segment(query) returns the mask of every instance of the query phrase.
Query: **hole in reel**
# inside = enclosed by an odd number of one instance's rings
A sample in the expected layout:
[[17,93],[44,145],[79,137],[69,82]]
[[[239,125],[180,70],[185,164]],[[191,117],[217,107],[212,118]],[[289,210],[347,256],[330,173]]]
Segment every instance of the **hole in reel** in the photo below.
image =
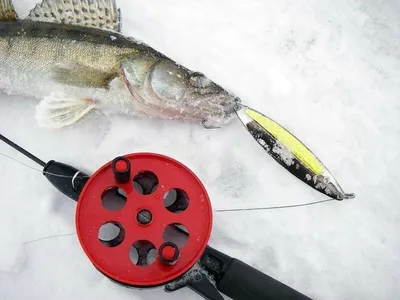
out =
[[181,189],[171,189],[165,194],[163,199],[164,205],[165,208],[169,211],[175,213],[179,213],[184,211],[188,208],[189,204],[189,198],[185,191]]
[[127,193],[121,188],[116,187],[112,187],[107,189],[103,192],[101,199],[102,206],[106,209],[112,211],[116,211],[122,209],[125,205],[127,201]]
[[171,242],[175,244],[179,247],[182,247],[186,245],[189,239],[189,232],[187,228],[183,225],[178,223],[168,225],[164,230],[163,235],[163,241],[166,242]]
[[148,266],[154,263],[155,260],[157,255],[156,249],[154,245],[150,241],[144,240],[140,240],[136,242],[130,247],[129,255],[132,262],[133,263],[138,266]]
[[122,225],[117,222],[111,221],[102,225],[99,229],[98,238],[103,244],[104,245],[108,247],[115,247],[121,244],[123,241],[125,237],[125,230]]
[[159,182],[158,178],[153,172],[149,171],[140,171],[133,179],[133,187],[136,192],[142,195],[149,195],[155,192],[158,186]]

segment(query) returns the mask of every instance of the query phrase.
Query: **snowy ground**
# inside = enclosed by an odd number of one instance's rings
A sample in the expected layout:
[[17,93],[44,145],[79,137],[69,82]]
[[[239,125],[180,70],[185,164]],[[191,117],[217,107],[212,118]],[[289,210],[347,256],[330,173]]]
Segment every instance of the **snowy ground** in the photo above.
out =
[[[315,299],[400,299],[400,239],[398,233],[400,214],[398,174],[400,120],[400,37],[399,4],[394,1],[313,0],[297,1],[226,0],[144,1],[120,1],[123,17],[123,33],[142,40],[187,67],[202,72],[239,96],[248,104],[272,117],[292,131],[314,151],[328,167],[346,191],[357,194],[356,199],[343,202],[332,202],[310,207],[270,211],[215,213],[211,245],[228,254],[242,259],[270,275]],[[35,100],[1,95],[0,108],[0,131],[45,160],[54,159],[93,171],[117,155],[140,151],[157,152],[171,156],[187,165],[200,177],[209,191],[214,209],[282,205],[314,201],[326,198],[297,180],[268,157],[246,132],[238,121],[218,130],[207,131],[197,124],[155,120],[135,119],[124,116],[105,117],[97,112],[75,126],[57,132],[37,128],[34,118]],[[134,291],[115,285],[97,272],[83,253],[75,234],[74,219],[75,203],[59,194],[41,174],[0,156],[2,202],[0,216],[0,299],[120,299],[202,299],[188,288],[169,295],[159,289]],[[35,0],[14,1],[21,18],[35,5]],[[25,158],[4,145],[0,145],[0,152],[33,165]],[[69,235],[29,242],[51,236]]]

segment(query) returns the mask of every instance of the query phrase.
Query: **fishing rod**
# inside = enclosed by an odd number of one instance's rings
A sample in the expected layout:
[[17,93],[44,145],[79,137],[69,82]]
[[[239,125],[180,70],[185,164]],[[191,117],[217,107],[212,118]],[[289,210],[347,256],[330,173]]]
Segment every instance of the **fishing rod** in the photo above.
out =
[[42,160],[17,144],[5,137],[4,135],[0,134],[0,140],[7,144],[13,148],[20,153],[24,155],[37,164],[43,168],[42,173],[54,187],[59,191],[68,197],[76,201],[78,200],[80,191],[83,187],[89,178],[89,176],[83,172],[72,166],[64,163],[53,160],[48,161],[47,163]]
[[[240,260],[232,257],[213,248],[208,245],[212,226],[212,215],[211,202],[205,188],[197,176],[183,164],[169,157],[153,153],[136,153],[119,156],[104,165],[90,176],[70,165],[54,160],[45,162],[28,151],[0,134],[0,139],[42,167],[44,175],[57,190],[78,203],[75,214],[77,234],[81,245],[88,258],[97,270],[114,282],[128,287],[143,288],[162,286],[167,293],[186,287],[190,288],[205,299],[212,300],[224,300],[222,293],[234,300],[311,300],[309,297]],[[111,225],[118,227],[118,233],[112,237],[101,237],[94,228],[99,228],[99,234],[104,225]],[[104,195],[110,193],[120,198],[116,206],[104,206]],[[173,201],[164,196],[177,187]],[[168,229],[172,230],[172,237],[166,237],[165,233]],[[130,256],[129,247],[135,248],[135,255]]]

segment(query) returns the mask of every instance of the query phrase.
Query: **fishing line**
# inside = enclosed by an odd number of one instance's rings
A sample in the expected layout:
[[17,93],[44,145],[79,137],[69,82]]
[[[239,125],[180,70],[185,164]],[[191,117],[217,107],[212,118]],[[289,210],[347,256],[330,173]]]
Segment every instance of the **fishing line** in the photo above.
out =
[[74,233],[61,234],[49,236],[28,241],[22,243],[24,244],[24,245],[37,242],[50,239],[61,237],[72,236],[72,235],[76,235],[75,231]]
[[[43,174],[47,174],[55,177],[68,178],[74,178],[74,176],[70,176],[58,174],[53,173],[41,170],[31,166],[27,164],[9,156],[5,154],[0,152],[0,155],[13,161],[18,163],[35,171],[39,172]],[[82,176],[85,177],[87,176]],[[88,175],[87,177],[89,177]]]
[[331,198],[329,199],[321,200],[313,202],[297,204],[280,206],[263,207],[253,208],[246,208],[226,209],[221,209],[213,210],[216,212],[233,212],[252,211],[271,210],[279,209],[292,208],[308,206],[315,205],[327,202],[334,201],[338,201],[335,199]]
[[[281,206],[262,207],[248,208],[223,209],[217,209],[213,211],[218,213],[222,212],[234,212],[253,211],[274,210],[281,209],[292,208],[308,206],[315,205],[323,203],[332,201],[336,201],[335,199],[331,198],[332,199],[327,199],[313,202],[297,204]],[[22,162],[18,160],[0,152],[0,155],[11,160],[31,169],[41,173],[44,173],[53,176],[58,177],[69,178],[73,179],[73,176],[69,176],[47,172],[36,168]]]
[[[227,209],[219,209],[213,211],[215,212],[232,212],[253,211],[270,210],[279,209],[292,208],[308,206],[319,204],[331,201],[337,201],[334,199],[324,199],[326,200],[322,200],[308,203],[290,205],[282,206],[260,207],[258,208],[249,208]],[[36,242],[49,239],[60,237],[71,236],[77,234],[75,233],[71,233],[67,234],[64,234],[49,236],[24,242],[23,244],[27,244]]]
[[[337,201],[336,199],[331,198],[322,200],[306,203],[294,204],[290,205],[278,206],[263,207],[247,208],[221,209],[213,210],[218,213],[223,212],[234,212],[253,211],[274,210],[281,209],[302,207],[315,205],[332,201]],[[23,154],[44,168],[47,164],[34,155],[18,145],[8,139],[0,134],[0,139],[13,148],[19,152]],[[0,152],[0,155],[11,160],[31,169],[36,171],[42,173],[57,177],[70,178],[74,180],[78,173],[73,176],[58,174],[53,173],[41,170],[24,163],[18,160]],[[90,176],[86,176],[84,177],[90,178]]]

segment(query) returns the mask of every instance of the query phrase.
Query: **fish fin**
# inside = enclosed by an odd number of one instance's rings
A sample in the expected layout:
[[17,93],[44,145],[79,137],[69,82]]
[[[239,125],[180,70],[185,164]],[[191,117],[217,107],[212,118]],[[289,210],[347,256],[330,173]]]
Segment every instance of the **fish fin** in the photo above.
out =
[[18,16],[16,12],[15,11],[13,4],[11,0],[0,0],[0,21],[10,21],[17,20]]
[[48,97],[45,97],[39,104],[36,109],[36,113],[35,117],[40,127],[43,127],[56,129],[64,127],[73,124],[79,120],[92,110],[95,106],[95,101],[89,98],[69,98],[65,96],[52,94]]
[[110,83],[113,79],[119,75],[116,67],[116,71],[104,72],[100,71],[81,64],[72,62],[65,64],[57,64],[53,70],[53,80],[57,82],[62,84],[80,87],[84,87],[101,88],[108,89]]
[[39,22],[44,22],[68,24],[111,30],[117,32],[121,32],[121,16],[120,9],[118,9],[114,0],[43,0],[41,3],[36,5],[34,9],[32,9],[26,19]]

